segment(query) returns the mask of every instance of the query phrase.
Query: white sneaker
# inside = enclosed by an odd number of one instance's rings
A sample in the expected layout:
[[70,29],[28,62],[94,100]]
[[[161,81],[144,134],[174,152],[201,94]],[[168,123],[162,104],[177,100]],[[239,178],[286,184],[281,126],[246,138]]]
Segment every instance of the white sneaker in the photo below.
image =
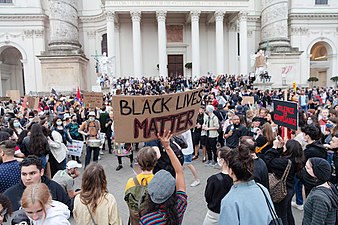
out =
[[199,185],[200,184],[200,180],[198,180],[200,179],[196,180],[189,186],[194,187],[195,187]]
[[104,155],[103,151],[101,149],[99,153],[100,155]]
[[101,156],[99,154],[98,159],[99,160],[101,160]]
[[301,211],[305,210],[304,209],[304,206],[302,205],[298,205],[296,202],[292,201],[291,203],[292,207],[293,207]]

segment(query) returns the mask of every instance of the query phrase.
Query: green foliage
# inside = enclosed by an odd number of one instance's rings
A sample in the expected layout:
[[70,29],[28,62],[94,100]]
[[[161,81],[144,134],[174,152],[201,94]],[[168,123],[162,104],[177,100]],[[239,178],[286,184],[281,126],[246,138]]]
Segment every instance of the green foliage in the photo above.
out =
[[316,77],[311,77],[307,80],[310,82],[317,82],[319,79]]
[[337,83],[338,81],[338,76],[333,76],[335,77],[331,77],[330,80],[332,80],[332,81]]
[[192,68],[192,62],[189,62],[185,64],[185,68],[190,69]]

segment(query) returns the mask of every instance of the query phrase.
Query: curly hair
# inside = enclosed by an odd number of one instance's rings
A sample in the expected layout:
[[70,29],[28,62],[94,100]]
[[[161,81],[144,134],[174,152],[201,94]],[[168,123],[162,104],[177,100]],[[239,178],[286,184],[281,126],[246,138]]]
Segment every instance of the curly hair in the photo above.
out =
[[95,163],[90,163],[86,168],[83,174],[82,181],[80,197],[81,202],[86,205],[88,205],[91,209],[94,214],[96,210],[102,197],[105,197],[108,192],[106,176],[103,168],[101,164]]
[[11,215],[12,213],[13,212],[11,203],[8,197],[3,194],[0,194],[0,205],[1,205],[3,209],[7,209],[7,211],[4,216],[4,222],[7,222],[7,217]]
[[151,198],[148,198],[148,206],[149,206],[147,214],[150,213],[155,212],[161,209],[164,209],[166,217],[165,216],[166,221],[166,225],[175,225],[180,224],[179,221],[178,214],[176,206],[176,199],[177,201],[176,193],[174,193],[168,200],[161,204],[157,204],[152,201]]

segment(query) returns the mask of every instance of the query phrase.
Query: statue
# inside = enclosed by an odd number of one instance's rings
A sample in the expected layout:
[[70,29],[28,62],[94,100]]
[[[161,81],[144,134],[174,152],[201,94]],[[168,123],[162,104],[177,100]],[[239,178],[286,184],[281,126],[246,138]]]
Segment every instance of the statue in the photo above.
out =
[[113,59],[114,61],[113,57],[107,57],[107,55],[105,51],[98,61],[98,72],[103,74],[104,75],[112,76],[113,68],[112,69]]
[[259,75],[265,72],[266,62],[266,57],[263,50],[258,50],[260,51],[256,53],[255,58],[255,74],[258,75]]

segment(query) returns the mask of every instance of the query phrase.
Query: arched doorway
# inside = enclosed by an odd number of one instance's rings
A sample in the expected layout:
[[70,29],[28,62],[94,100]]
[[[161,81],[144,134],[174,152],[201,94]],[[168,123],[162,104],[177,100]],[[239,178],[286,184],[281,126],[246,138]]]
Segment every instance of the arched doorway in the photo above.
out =
[[18,49],[14,47],[10,46],[5,46],[1,48],[0,49],[0,94],[1,96],[5,96],[7,90],[19,90],[20,94],[23,95],[25,94],[24,81],[24,72],[22,62],[22,55]]
[[316,86],[319,86],[323,87],[327,86],[328,82],[330,82],[329,78],[331,77],[330,71],[331,69],[330,55],[332,54],[332,50],[330,45],[325,42],[321,41],[314,44],[311,49],[310,56],[310,77],[316,77],[320,80],[316,83]]

